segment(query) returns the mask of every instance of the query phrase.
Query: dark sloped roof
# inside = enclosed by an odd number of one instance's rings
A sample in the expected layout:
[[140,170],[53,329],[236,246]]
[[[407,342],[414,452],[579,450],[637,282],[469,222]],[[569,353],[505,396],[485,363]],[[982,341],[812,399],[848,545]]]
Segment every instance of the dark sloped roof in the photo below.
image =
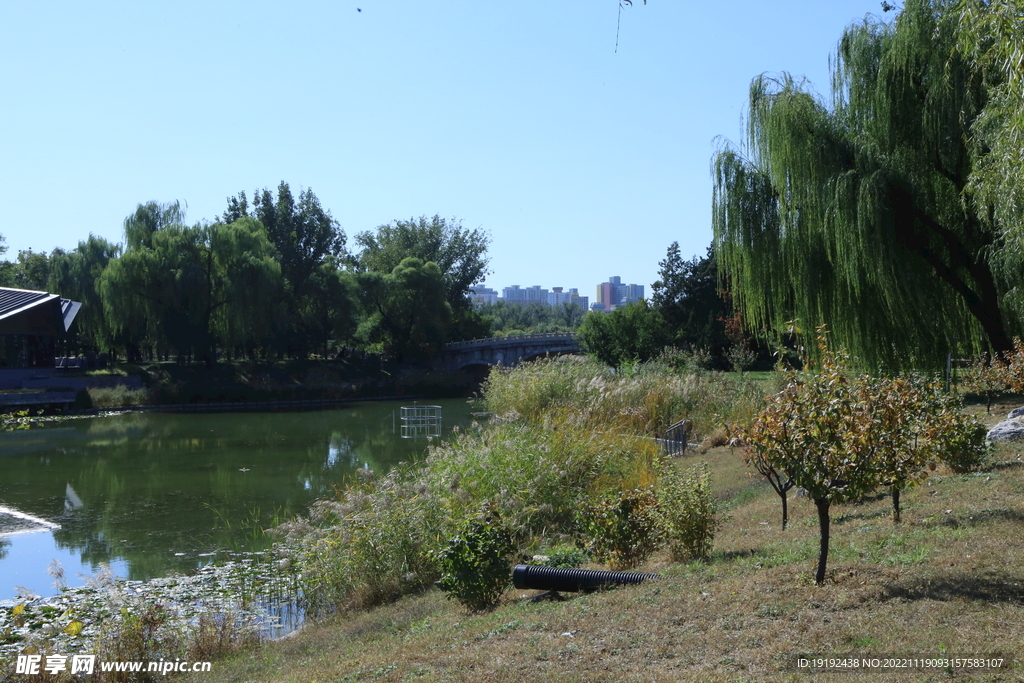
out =
[[61,298],[61,308],[65,331],[69,330],[82,304],[81,302],[77,302]]
[[45,292],[5,288],[0,287],[0,318],[25,308],[56,296]]
[[56,295],[45,292],[10,288],[0,287],[0,320],[11,317],[41,304],[59,299],[61,310],[61,315],[64,332],[69,330],[82,304],[71,300],[61,298]]

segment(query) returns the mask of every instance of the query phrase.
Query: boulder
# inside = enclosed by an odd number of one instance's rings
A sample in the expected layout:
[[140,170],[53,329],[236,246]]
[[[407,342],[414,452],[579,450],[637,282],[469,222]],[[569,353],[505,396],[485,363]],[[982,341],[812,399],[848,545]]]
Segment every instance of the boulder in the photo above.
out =
[[1004,420],[998,423],[989,430],[986,438],[990,441],[1011,441],[1024,440],[1024,418],[1013,418]]
[[1024,416],[1024,407],[1020,407],[1011,411],[1008,415],[1008,419],[1011,419],[1019,417]]

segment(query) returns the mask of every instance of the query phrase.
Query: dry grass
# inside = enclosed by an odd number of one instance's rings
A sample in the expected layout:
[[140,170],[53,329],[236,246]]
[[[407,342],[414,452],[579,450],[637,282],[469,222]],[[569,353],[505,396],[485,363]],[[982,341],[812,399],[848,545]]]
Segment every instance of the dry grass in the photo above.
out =
[[[215,664],[213,673],[195,677],[197,681],[325,682],[330,681],[610,681],[874,681],[967,679],[1024,681],[1024,661],[1014,661],[1024,641],[1024,544],[1019,543],[1024,513],[1024,446],[1000,446],[983,472],[961,476],[940,470],[924,485],[903,494],[903,525],[892,525],[890,497],[880,494],[860,503],[834,507],[829,578],[821,588],[813,584],[818,529],[813,505],[791,495],[790,528],[781,532],[778,496],[764,483],[748,475],[738,450],[722,447],[678,460],[681,467],[705,457],[712,466],[715,492],[728,514],[709,563],[673,564],[663,552],[641,569],[663,574],[655,583],[586,595],[570,595],[564,602],[533,602],[521,591],[509,592],[499,609],[472,615],[434,589],[370,611],[340,615],[241,657]],[[1011,660],[1010,668],[967,675],[940,670],[809,674],[795,670],[795,659],[800,655],[861,657],[997,655]],[[989,422],[1005,414],[1002,405]]]

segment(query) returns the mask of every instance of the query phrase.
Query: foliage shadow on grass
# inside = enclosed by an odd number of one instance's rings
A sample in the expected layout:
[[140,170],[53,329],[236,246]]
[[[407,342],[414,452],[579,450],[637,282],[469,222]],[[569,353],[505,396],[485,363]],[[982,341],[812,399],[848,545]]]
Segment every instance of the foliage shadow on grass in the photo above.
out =
[[1012,509],[987,509],[971,513],[966,516],[944,515],[941,521],[932,522],[928,525],[953,528],[974,527],[985,523],[1002,522],[1024,523],[1024,512]]
[[892,509],[882,509],[869,512],[852,512],[839,515],[832,519],[832,525],[845,524],[853,521],[862,520],[883,520],[892,517]]
[[1008,461],[996,463],[978,470],[980,472],[994,472],[1024,467],[1024,462],[1016,460]]
[[994,603],[1024,603],[1024,577],[1007,577],[999,580],[984,578],[966,574],[929,578],[899,580],[884,587],[881,597],[882,600],[900,599],[909,601],[930,599],[944,602],[966,600]]
[[725,551],[720,553],[714,553],[711,559],[726,562],[730,562],[737,559],[741,559],[758,557],[766,555],[766,550],[763,548],[748,548],[746,549]]

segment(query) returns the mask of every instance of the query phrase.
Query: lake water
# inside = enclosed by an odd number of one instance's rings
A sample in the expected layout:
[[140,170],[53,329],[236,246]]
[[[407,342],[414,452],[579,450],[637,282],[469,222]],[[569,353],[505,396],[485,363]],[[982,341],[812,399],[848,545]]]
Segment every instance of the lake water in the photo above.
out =
[[[131,413],[58,422],[26,430],[0,433],[0,600],[14,598],[18,586],[44,596],[56,593],[46,568],[56,559],[63,568],[67,585],[80,585],[105,562],[122,578],[141,580],[190,570],[231,553],[263,548],[270,543],[258,530],[305,511],[313,500],[333,494],[358,468],[384,472],[401,461],[413,461],[425,455],[428,440],[400,438],[401,406],[407,402],[364,402],[329,410],[306,412],[175,414],[165,413]],[[464,399],[420,402],[442,406],[442,435],[471,423],[473,407]]]

